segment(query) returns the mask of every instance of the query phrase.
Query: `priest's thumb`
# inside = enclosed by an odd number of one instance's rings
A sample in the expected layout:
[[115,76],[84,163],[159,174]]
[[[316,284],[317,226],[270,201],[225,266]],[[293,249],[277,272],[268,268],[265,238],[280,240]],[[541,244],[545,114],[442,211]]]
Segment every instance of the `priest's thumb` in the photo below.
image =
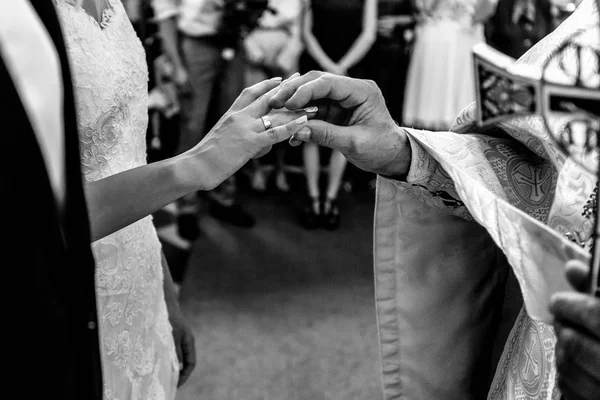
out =
[[309,142],[341,151],[343,154],[351,147],[352,137],[352,130],[348,127],[343,127],[319,120],[309,120],[306,126],[296,133],[290,142],[291,145],[297,145],[297,142]]
[[571,260],[566,263],[567,273],[566,271],[567,278],[570,283],[577,291],[582,292],[587,292],[589,284],[589,266],[585,263],[581,261],[577,260]]

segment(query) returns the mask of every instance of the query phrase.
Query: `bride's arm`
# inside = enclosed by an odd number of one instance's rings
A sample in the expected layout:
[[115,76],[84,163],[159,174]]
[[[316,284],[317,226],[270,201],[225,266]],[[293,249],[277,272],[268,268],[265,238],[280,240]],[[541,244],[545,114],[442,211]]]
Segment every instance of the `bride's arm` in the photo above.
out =
[[178,156],[159,162],[131,169],[100,180],[86,183],[85,190],[90,222],[91,236],[94,241],[123,228],[159,210],[166,205],[188,193],[200,190],[209,190],[213,189],[243,166],[248,160],[262,154],[274,144],[288,139],[302,128],[306,122],[306,111],[271,113],[273,127],[266,132],[260,116],[269,112],[268,101],[281,82],[276,78],[258,84],[244,90],[232,107],[200,143],[190,150]]
[[[97,181],[85,183],[84,187],[88,208],[92,241],[97,240],[133,223],[148,215],[159,210],[166,205],[187,193],[197,190],[202,190],[202,179],[192,180],[186,170],[199,167],[190,164],[194,160],[188,156],[182,156],[128,170]],[[204,167],[204,173],[209,174],[209,169]]]

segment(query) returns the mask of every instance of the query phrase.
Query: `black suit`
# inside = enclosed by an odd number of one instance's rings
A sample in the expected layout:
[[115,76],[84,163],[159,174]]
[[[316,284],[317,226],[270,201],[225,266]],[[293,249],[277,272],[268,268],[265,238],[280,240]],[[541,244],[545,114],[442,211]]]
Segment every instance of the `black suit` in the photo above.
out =
[[100,400],[102,384],[98,339],[94,279],[94,261],[91,253],[88,217],[83,193],[72,85],[60,26],[51,0],[31,0],[55,45],[61,64],[64,87],[65,165],[65,200],[60,214],[37,139],[3,60],[0,55],[0,112],[2,123],[2,149],[0,165],[4,237],[0,242],[0,250],[3,302],[1,310],[3,322],[2,362],[9,372],[3,379],[6,388],[12,388],[17,397],[23,399]]

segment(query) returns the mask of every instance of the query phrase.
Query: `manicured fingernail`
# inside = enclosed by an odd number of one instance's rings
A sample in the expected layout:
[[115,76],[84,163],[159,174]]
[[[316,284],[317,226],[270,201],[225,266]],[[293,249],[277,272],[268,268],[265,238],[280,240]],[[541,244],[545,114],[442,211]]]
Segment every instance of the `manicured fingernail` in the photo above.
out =
[[296,137],[292,136],[289,140],[289,144],[294,147],[296,147],[303,143],[302,142],[294,138]]
[[318,111],[318,107],[314,106],[312,106],[304,108],[304,111],[308,113],[317,113]]
[[297,132],[294,136],[295,139],[301,141],[305,141],[309,139],[310,131],[311,130],[307,127],[303,127],[300,131]]
[[295,123],[299,125],[305,124],[307,121],[307,116],[303,116],[295,120]]
[[280,77],[275,77],[270,79],[272,81],[280,81],[284,78]]

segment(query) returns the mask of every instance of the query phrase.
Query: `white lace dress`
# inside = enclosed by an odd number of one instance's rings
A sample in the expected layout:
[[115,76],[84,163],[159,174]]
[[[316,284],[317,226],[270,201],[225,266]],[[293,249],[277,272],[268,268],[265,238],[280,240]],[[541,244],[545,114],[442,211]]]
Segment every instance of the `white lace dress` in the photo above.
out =
[[416,37],[408,73],[402,124],[408,127],[445,131],[449,129],[458,113],[475,100],[475,86],[474,82],[471,49],[475,44],[485,41],[483,24],[473,20],[479,8],[488,3],[495,4],[496,0],[416,0],[419,21],[415,30]]
[[[108,400],[170,400],[174,398],[178,376],[178,364],[164,297],[161,258],[161,246],[150,216],[92,244],[97,265],[96,284],[104,383],[104,398]],[[100,24],[73,0],[54,0],[62,24],[71,65],[76,98],[82,169],[86,181],[95,181],[123,171],[146,164],[147,94],[147,69],[144,51],[119,0],[108,0],[109,8]]]

